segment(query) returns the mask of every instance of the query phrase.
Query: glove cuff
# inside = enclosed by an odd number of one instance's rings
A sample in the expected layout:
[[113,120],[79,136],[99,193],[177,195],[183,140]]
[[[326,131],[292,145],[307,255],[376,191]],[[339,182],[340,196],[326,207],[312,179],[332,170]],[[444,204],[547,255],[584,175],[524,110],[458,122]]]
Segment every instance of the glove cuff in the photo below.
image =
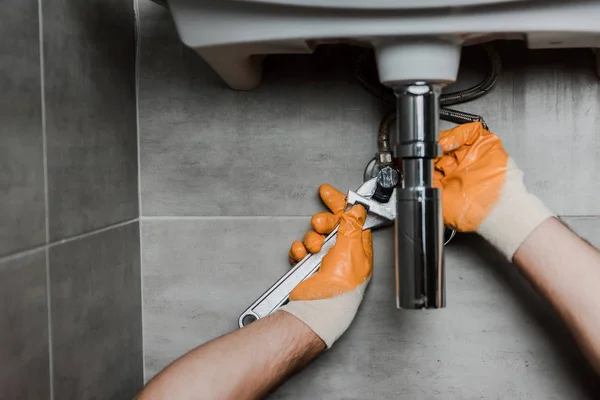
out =
[[525,240],[541,223],[555,215],[539,198],[528,192],[523,182],[523,172],[518,168],[513,160],[509,157],[505,183],[497,203],[488,216],[480,225],[477,232],[498,249],[511,261],[514,254]]
[[362,301],[365,290],[371,278],[358,286],[353,290],[331,298],[316,300],[307,300],[291,301],[279,309],[293,315],[304,323],[320,337],[325,343],[328,349],[332,346],[347,329],[353,320]]

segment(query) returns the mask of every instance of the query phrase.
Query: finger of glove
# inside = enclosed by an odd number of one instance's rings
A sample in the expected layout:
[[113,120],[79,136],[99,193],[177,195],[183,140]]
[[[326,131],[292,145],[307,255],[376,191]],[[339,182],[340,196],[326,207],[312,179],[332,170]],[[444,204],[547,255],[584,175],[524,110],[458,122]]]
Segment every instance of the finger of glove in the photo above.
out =
[[467,145],[473,144],[479,136],[486,132],[481,123],[477,122],[458,125],[454,128],[440,132],[440,138],[439,143],[444,153],[455,151]]
[[468,211],[471,204],[468,198],[463,196],[464,193],[460,187],[462,187],[462,181],[458,178],[450,178],[442,191],[442,200],[443,220],[445,225],[461,232],[472,232],[475,230],[472,226],[471,215]]
[[434,168],[433,185],[436,189],[437,188],[441,189],[443,187],[442,180],[442,179],[444,176],[442,172],[437,170],[437,166],[435,170]]
[[338,233],[338,242],[340,237],[351,238],[355,238],[362,239],[363,226],[366,219],[366,215],[367,213],[365,209],[362,205],[357,204],[353,206],[350,210],[346,212],[341,215]]
[[324,243],[325,237],[324,235],[318,233],[313,230],[309,230],[305,235],[303,241],[305,248],[311,253],[316,253],[321,250]]
[[371,235],[363,236],[363,225],[366,218],[366,211],[361,205],[356,205],[347,212],[342,214],[336,243],[323,259],[320,270],[297,286],[290,295],[290,300],[310,300],[330,298],[352,290],[365,281],[370,276],[372,269],[372,261],[367,252],[368,250],[372,255]]
[[302,260],[308,253],[308,252],[304,244],[300,241],[296,240],[292,244],[288,254],[290,259],[291,264],[293,265]]
[[488,148],[486,154],[479,161],[464,167],[460,165],[454,172],[442,178],[443,188],[442,192],[443,216],[445,224],[451,226],[455,229],[462,232],[474,232],[487,217],[500,197],[506,178],[508,156],[501,146],[500,140],[496,136],[494,139],[495,145]]
[[366,229],[368,230],[363,230],[362,235],[362,243],[364,251],[367,256],[371,261],[373,256],[372,234],[371,229]]
[[311,225],[316,232],[322,234],[328,234],[332,232],[339,223],[340,218],[339,215],[336,215],[329,212],[319,212],[311,217]]
[[451,152],[443,155],[435,160],[434,163],[435,168],[434,171],[434,179],[435,177],[435,172],[440,172],[442,176],[446,176],[452,173],[457,169],[458,165],[458,160],[455,153]]
[[346,197],[344,193],[342,193],[329,184],[324,184],[319,187],[319,194],[322,200],[332,213],[336,214],[340,214],[345,211],[346,205]]
[[[435,160],[435,170],[440,172],[446,178],[460,171],[471,172],[471,176],[476,169],[481,169],[486,170],[492,165],[499,164],[505,164],[506,160],[506,153],[499,138],[497,136],[483,128],[479,122],[462,125],[450,130],[442,132],[440,142],[444,150],[444,155]],[[440,179],[441,186],[446,187],[445,178]]]

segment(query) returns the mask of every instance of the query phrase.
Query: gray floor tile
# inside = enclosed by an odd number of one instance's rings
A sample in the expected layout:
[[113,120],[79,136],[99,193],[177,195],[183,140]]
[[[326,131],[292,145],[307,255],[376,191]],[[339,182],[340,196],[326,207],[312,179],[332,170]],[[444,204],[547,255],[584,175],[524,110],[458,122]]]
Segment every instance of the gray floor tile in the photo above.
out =
[[143,380],[142,359],[141,305],[139,242],[138,222],[125,225],[55,246],[50,248],[51,304],[55,399],[130,399],[139,390]]
[[[323,51],[315,56],[278,56],[267,59],[263,84],[255,91],[244,93],[230,90],[195,53],[181,44],[167,10],[148,2],[141,7],[142,32],[140,78],[140,112],[142,215],[308,215],[317,203],[313,189],[325,181],[347,189],[360,183],[361,172],[374,150],[374,136],[381,116],[376,102],[356,84],[354,77],[355,62],[351,55],[335,53],[330,57]],[[503,47],[504,70],[497,87],[485,98],[456,108],[483,114],[493,130],[503,138],[507,148],[525,172],[527,185],[556,212],[563,215],[600,215],[600,204],[595,198],[600,189],[600,180],[594,178],[600,158],[600,148],[597,138],[600,131],[600,81],[595,73],[592,53],[588,50],[525,52],[519,44]],[[459,79],[472,83],[486,67],[466,61]]]
[[[225,87],[220,79],[197,54],[180,43],[167,11],[155,4],[147,4],[142,10],[142,32],[140,86],[140,116],[141,178],[143,193],[142,215],[308,215],[319,202],[314,192],[318,183],[327,182],[349,189],[361,183],[363,169],[375,151],[375,134],[380,113],[376,101],[354,83],[353,68],[345,68],[342,64],[353,65],[354,58],[343,51],[319,57],[287,56],[267,61],[263,85],[253,92],[235,92]],[[327,60],[337,58],[342,65],[330,65]]]
[[50,399],[50,383],[48,337],[48,315],[46,289],[45,249],[35,252],[13,257],[0,262],[0,398],[5,399],[36,400]]
[[138,209],[136,130],[134,23],[132,2],[127,0],[93,1],[54,1],[44,0],[43,5],[44,22],[45,94],[47,132],[50,228],[51,240],[57,240],[137,217]]
[[150,378],[175,358],[197,345],[235,328],[240,313],[265,289],[290,267],[286,249],[292,240],[302,237],[309,223],[303,218],[242,218],[233,220],[192,220],[158,221],[146,220],[142,221],[144,313],[144,335],[146,379]]
[[[479,238],[467,235],[458,238],[447,249],[447,281],[448,307],[443,310],[416,312],[395,310],[392,258],[392,233],[389,229],[375,233],[375,275],[356,321],[335,347],[277,391],[271,398],[284,399],[365,399],[468,399],[483,398],[506,399],[592,399],[599,389],[597,379],[579,353],[569,335],[553,313],[509,264]],[[308,222],[302,219],[275,218],[245,219],[145,220],[142,229],[143,241],[144,327],[146,380],[185,351],[235,328],[238,314],[286,269],[286,249],[292,240],[301,236]],[[600,219],[566,219],[568,223],[596,244],[600,239]]]
[[42,244],[45,240],[44,181],[43,146],[41,111],[40,67],[38,19],[38,2],[34,0],[10,0],[3,4],[4,11],[0,17],[0,108],[0,222],[0,256]]
[[594,247],[600,248],[600,216],[594,216],[590,217],[563,217],[561,220],[572,230],[590,242]]

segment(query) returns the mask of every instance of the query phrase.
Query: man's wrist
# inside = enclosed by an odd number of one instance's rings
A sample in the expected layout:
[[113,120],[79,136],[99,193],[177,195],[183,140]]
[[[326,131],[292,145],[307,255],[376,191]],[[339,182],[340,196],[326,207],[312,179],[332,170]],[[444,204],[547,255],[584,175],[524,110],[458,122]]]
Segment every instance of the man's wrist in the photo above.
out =
[[508,207],[499,207],[493,210],[489,217],[483,222],[477,232],[482,236],[502,253],[510,260],[520,246],[533,231],[546,220],[555,216],[537,197],[528,193],[526,197]]
[[281,310],[293,315],[307,326],[326,344],[327,348],[331,348],[334,342],[338,340],[347,329],[353,320],[362,301],[365,290],[370,280],[370,278],[353,290],[334,297],[317,300],[307,300],[291,301],[280,309]]
[[527,237],[542,223],[555,215],[539,198],[528,192],[523,183],[523,172],[519,170],[513,160],[509,158],[505,184],[500,195],[498,202],[476,231],[493,245],[511,261],[514,254]]

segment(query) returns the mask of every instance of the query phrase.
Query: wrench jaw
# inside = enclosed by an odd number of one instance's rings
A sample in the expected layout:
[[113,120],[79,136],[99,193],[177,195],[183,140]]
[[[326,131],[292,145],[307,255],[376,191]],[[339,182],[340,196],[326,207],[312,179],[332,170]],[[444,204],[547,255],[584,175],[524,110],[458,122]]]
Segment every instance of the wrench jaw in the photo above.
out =
[[351,207],[356,204],[361,204],[367,211],[367,217],[364,224],[363,229],[372,229],[392,224],[394,222],[396,215],[396,190],[394,189],[387,203],[382,203],[372,199],[371,197],[362,196],[356,192],[350,191],[348,192],[347,199],[348,207]]
[[[324,244],[320,252],[308,255],[286,273],[245,310],[238,319],[238,324],[241,328],[276,311],[279,307],[287,303],[290,293],[297,285],[317,271],[324,256],[335,243],[337,236],[337,227],[333,232],[325,238]],[[347,209],[357,204],[363,205],[367,211],[367,218],[362,229],[374,229],[392,224],[396,220],[397,206],[397,184],[391,193],[387,202],[380,202],[374,198],[378,188],[377,176],[366,181],[355,191],[348,191],[347,196]],[[453,238],[455,231],[446,229],[445,245]]]

